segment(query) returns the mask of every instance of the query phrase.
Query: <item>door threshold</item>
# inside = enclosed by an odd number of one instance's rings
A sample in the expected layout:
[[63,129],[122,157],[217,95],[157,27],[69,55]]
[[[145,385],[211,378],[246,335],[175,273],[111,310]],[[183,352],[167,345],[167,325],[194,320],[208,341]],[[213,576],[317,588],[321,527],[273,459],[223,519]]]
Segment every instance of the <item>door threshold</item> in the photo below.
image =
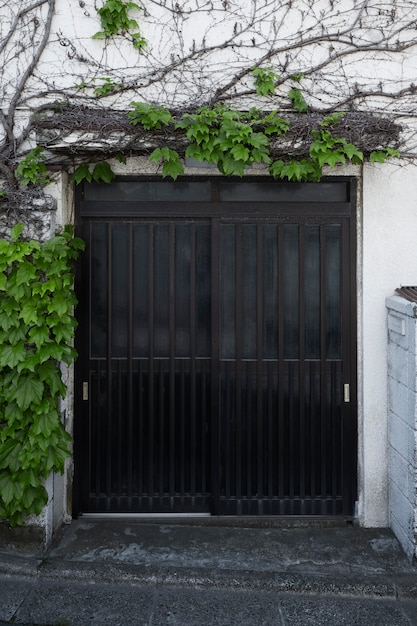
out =
[[194,518],[210,518],[212,514],[208,513],[136,513],[83,513],[79,516],[84,518],[101,520],[106,519],[112,520],[123,519],[152,520],[165,519],[178,519],[176,520]]
[[351,516],[235,516],[219,516],[208,513],[158,513],[154,514],[148,513],[83,513],[77,518],[96,521],[119,521],[128,520],[145,524],[171,523],[181,525],[219,526],[235,528],[290,528],[320,528],[345,527],[352,524],[354,520]]

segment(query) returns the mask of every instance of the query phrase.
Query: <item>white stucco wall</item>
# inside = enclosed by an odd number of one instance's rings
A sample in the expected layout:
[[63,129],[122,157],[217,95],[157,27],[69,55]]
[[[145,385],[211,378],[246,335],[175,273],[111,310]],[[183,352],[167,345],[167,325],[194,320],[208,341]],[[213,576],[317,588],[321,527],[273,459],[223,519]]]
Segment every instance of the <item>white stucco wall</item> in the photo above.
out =
[[382,164],[366,164],[363,170],[362,217],[358,254],[359,310],[358,322],[359,388],[359,522],[368,527],[389,526],[388,506],[387,407],[387,338],[385,297],[391,295],[399,285],[417,285],[417,167],[411,164],[394,162]]

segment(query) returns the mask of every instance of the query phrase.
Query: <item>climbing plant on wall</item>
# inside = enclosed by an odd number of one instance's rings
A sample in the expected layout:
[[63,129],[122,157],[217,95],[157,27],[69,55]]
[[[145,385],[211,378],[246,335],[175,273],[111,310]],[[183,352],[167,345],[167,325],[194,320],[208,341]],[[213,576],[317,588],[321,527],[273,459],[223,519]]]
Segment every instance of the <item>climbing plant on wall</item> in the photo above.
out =
[[70,364],[76,355],[72,343],[76,323],[73,313],[76,300],[72,287],[73,281],[72,266],[84,243],[73,237],[72,228],[67,226],[62,232],[42,244],[35,240],[24,241],[21,237],[23,225],[19,224],[12,229],[10,240],[0,239],[0,296],[1,300],[0,321],[0,519],[7,518],[13,526],[22,523],[25,515],[40,512],[48,500],[43,480],[53,471],[62,472],[65,460],[70,454],[69,446],[71,439],[62,422],[59,409],[59,399],[65,397],[66,389],[61,377],[60,362]]

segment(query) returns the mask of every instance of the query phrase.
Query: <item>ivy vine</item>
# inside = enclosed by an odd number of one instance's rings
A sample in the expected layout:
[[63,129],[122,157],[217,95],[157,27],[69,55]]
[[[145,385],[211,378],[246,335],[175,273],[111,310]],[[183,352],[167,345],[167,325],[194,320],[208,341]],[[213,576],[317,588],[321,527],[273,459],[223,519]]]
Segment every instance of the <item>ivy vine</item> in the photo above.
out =
[[[336,135],[337,127],[345,115],[342,111],[323,116],[317,128],[311,130],[308,158],[272,160],[270,145],[280,139],[285,141],[285,136],[290,130],[290,120],[278,110],[267,112],[254,107],[247,111],[239,111],[221,103],[201,107],[195,112],[175,116],[163,105],[133,101],[127,116],[132,126],[140,126],[147,131],[162,131],[167,128],[178,139],[182,138],[181,144],[186,146],[182,155],[172,147],[160,146],[153,150],[149,157],[152,162],[161,165],[163,177],[175,179],[184,173],[183,157],[215,165],[223,175],[243,176],[246,169],[255,164],[264,164],[273,178],[300,182],[305,181],[317,182],[321,179],[324,167],[347,163],[360,164],[365,160],[365,154],[353,144]],[[280,78],[271,67],[265,68],[253,67],[252,71],[256,93],[264,98],[272,95]],[[75,171],[73,179],[77,184],[84,180],[103,180],[110,183],[114,176],[108,162],[99,162],[92,172],[88,165],[81,165]],[[292,87],[288,93],[288,100],[293,110],[302,115],[308,111],[308,105],[299,87]],[[387,158],[400,156],[399,151],[391,147],[383,147],[379,150],[373,151],[368,155],[371,162],[384,162]],[[304,74],[291,75],[293,83],[300,83]]]
[[47,168],[44,159],[44,149],[38,145],[28,153],[20,162],[16,168],[16,175],[19,182],[23,185],[33,184],[34,185],[44,185],[49,183],[50,179],[47,173]]
[[0,312],[0,519],[8,519],[11,525],[22,524],[25,516],[31,513],[39,514],[48,500],[44,481],[52,471],[63,472],[65,459],[70,456],[71,439],[60,419],[59,398],[65,397],[66,389],[61,377],[60,362],[70,364],[76,355],[72,343],[76,322],[72,312],[77,300],[73,291],[73,264],[84,244],[79,238],[73,238],[73,227],[67,227],[59,234],[42,244],[34,240],[24,241],[21,236],[23,226],[19,224],[12,229],[10,240],[0,239],[0,289],[2,304]]
[[134,48],[139,50],[146,46],[146,39],[140,34],[138,21],[130,17],[129,13],[135,10],[140,11],[141,7],[134,2],[119,0],[106,0],[103,6],[96,11],[100,17],[102,30],[93,35],[94,39],[109,37],[117,35],[125,35],[129,33]]
[[[290,128],[290,121],[277,110],[266,113],[254,107],[246,112],[238,111],[221,104],[200,108],[195,114],[185,113],[175,120],[170,111],[159,105],[133,102],[133,110],[127,113],[131,123],[152,132],[170,126],[175,135],[181,134],[186,144],[184,157],[215,165],[223,175],[243,176],[246,169],[256,163],[266,165],[272,178],[301,182],[306,181],[318,182],[322,176],[324,167],[347,163],[360,164],[365,160],[365,154],[353,144],[340,137],[334,132],[345,113],[339,112],[323,117],[317,128],[310,131],[311,140],[308,158],[282,160],[273,160],[270,151],[270,142],[284,137]],[[165,146],[154,149],[149,157],[152,162],[162,165],[162,177],[176,178],[184,173],[183,157],[177,150]],[[73,179],[77,184],[84,180],[103,180],[110,183],[114,176],[109,162],[96,163],[93,171],[86,165],[80,165],[75,171]],[[391,147],[384,147],[369,154],[370,162],[384,162],[387,158],[400,156],[399,150]],[[301,95],[298,102],[304,102]]]

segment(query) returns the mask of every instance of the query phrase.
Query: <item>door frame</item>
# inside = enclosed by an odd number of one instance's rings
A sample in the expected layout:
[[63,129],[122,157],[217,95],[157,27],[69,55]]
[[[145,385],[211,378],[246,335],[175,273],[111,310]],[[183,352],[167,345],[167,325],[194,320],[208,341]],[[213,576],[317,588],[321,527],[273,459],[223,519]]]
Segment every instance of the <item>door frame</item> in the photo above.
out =
[[[350,404],[349,408],[356,427],[349,430],[350,438],[345,447],[354,455],[354,461],[344,458],[344,466],[355,467],[355,479],[349,487],[349,501],[354,503],[357,498],[357,452],[358,448],[357,435],[358,413],[357,394],[357,317],[356,262],[356,207],[357,179],[353,177],[329,177],[314,185],[323,185],[341,182],[347,184],[351,210],[350,219],[349,241],[342,245],[349,245],[350,257],[350,269],[342,262],[344,281],[349,285],[350,295],[350,310],[349,325],[350,347],[348,358],[351,375],[350,380]],[[81,365],[75,365],[74,422],[74,461],[75,467],[73,489],[73,513],[75,517],[82,513],[80,509],[80,488],[83,478],[80,471],[82,454],[80,442],[84,428],[82,421],[84,409],[82,395],[82,381],[86,379],[81,360]],[[83,189],[81,185],[76,190],[76,234],[81,235],[83,217],[81,207],[83,200]],[[76,334],[75,346],[80,354],[89,341],[89,335],[87,325],[80,324]],[[116,178],[114,182],[162,182],[159,176],[130,176]],[[82,262],[78,261],[75,285],[76,293],[82,293],[84,282],[82,272]],[[273,182],[270,177],[258,176],[249,176],[242,179],[233,179],[237,182],[247,183],[258,182]],[[323,208],[329,210],[329,200],[314,201],[315,212],[308,213],[312,220]],[[183,176],[177,182],[185,181],[214,180],[225,181],[224,177]],[[86,319],[87,298],[81,298],[76,314],[81,320]],[[290,202],[291,208],[298,215],[302,216],[305,209],[299,202]],[[303,183],[273,183],[289,189],[306,185]],[[221,207],[215,202],[210,204],[215,216],[221,216]],[[217,442],[219,437],[218,428],[213,428],[212,433],[213,444]],[[246,206],[247,215],[256,214],[256,202],[253,207]],[[212,470],[214,479],[218,478],[218,466]],[[165,217],[161,211],[161,217]],[[344,517],[351,518],[353,515]],[[218,510],[215,504],[214,509]]]

